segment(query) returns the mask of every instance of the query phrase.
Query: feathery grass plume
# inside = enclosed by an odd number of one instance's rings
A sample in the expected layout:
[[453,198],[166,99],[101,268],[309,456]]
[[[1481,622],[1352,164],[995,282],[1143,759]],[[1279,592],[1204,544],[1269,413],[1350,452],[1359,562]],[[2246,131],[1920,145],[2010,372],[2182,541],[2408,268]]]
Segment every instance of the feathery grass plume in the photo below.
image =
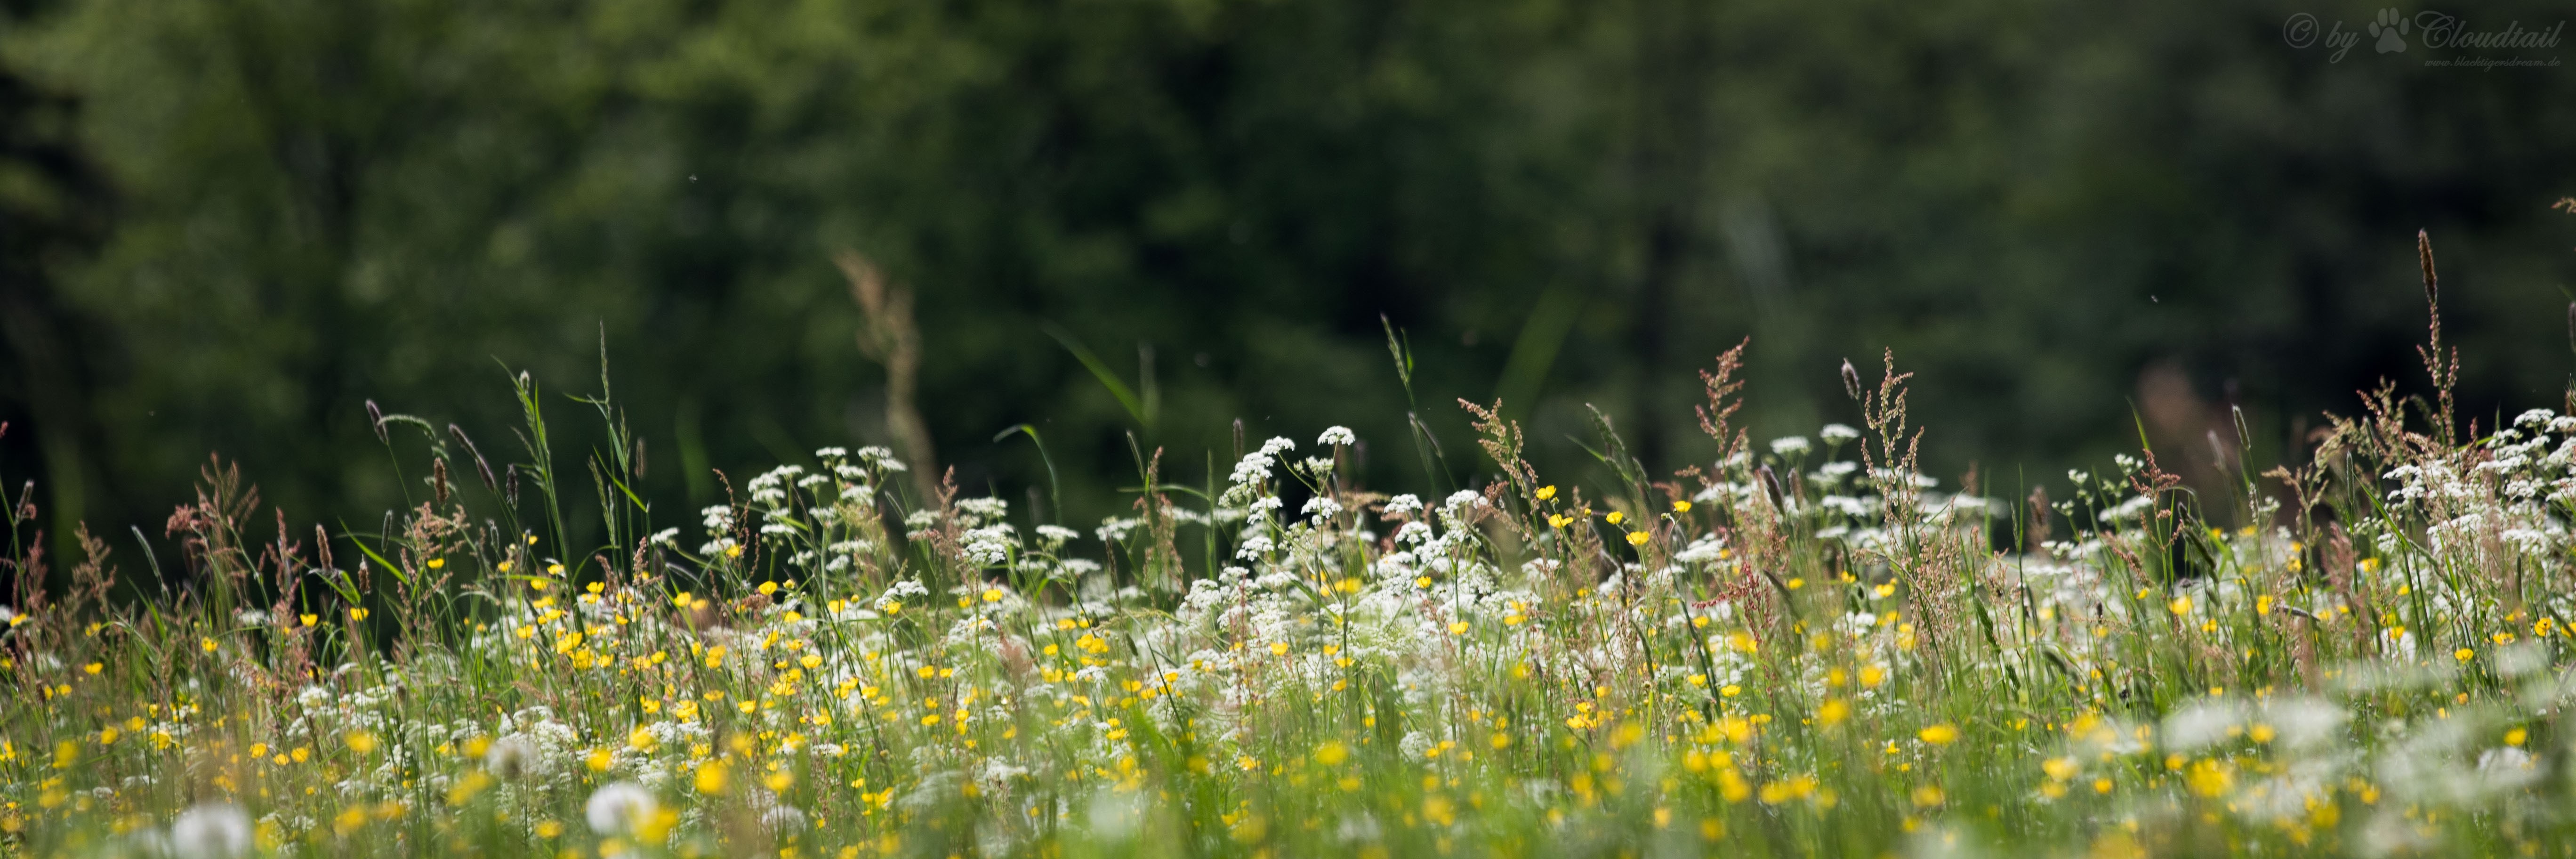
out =
[[2428,341],[2417,350],[2438,396],[2438,409],[2432,416],[2439,440],[2446,445],[2456,444],[2453,416],[2455,412],[2453,391],[2457,381],[2458,359],[2456,346],[2447,352],[2443,348],[2438,279],[2428,231],[2419,230],[2417,240],[2420,271],[2428,306]]
[[915,468],[913,478],[923,498],[939,491],[932,474],[937,470],[930,435],[916,404],[921,352],[918,329],[913,319],[913,298],[910,290],[891,284],[875,264],[857,252],[844,249],[833,256],[865,318],[865,325],[856,336],[861,352],[887,368],[887,432]]

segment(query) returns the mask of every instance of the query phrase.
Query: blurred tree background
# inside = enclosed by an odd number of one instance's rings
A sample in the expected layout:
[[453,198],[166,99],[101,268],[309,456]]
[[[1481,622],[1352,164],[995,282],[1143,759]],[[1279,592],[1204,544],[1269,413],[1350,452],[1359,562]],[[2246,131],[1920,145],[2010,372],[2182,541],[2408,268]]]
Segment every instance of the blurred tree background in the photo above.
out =
[[[2257,457],[2295,456],[2294,438],[2385,376],[2422,390],[2413,231],[2432,231],[2473,415],[2559,405],[2572,366],[2563,311],[2576,270],[2576,219],[2550,209],[2576,182],[2576,81],[2565,68],[2426,68],[2424,56],[2285,44],[2293,13],[2361,28],[2374,4],[2199,0],[2136,4],[1608,0],[1121,0],[934,2],[775,0],[0,0],[0,468],[38,483],[58,537],[74,518],[150,531],[218,452],[296,519],[363,526],[402,496],[362,403],[463,427],[493,460],[520,458],[506,376],[524,367],[542,381],[559,428],[582,424],[566,394],[597,394],[603,356],[646,453],[659,524],[684,525],[748,474],[823,446],[888,442],[887,370],[859,347],[868,324],[833,256],[855,250],[913,296],[921,363],[917,401],[939,464],[1038,517],[1080,525],[1120,510],[1137,474],[1127,439],[1170,449],[1169,477],[1193,483],[1235,443],[1347,424],[1375,444],[1365,466],[1374,485],[1423,490],[1380,317],[1406,333],[1419,356],[1418,407],[1462,476],[1477,463],[1454,398],[1501,399],[1531,430],[1543,467],[1579,468],[1587,402],[1609,413],[1652,465],[1675,468],[1712,454],[1690,412],[1710,356],[1751,336],[1749,411],[1761,439],[1855,418],[1835,372],[1846,357],[1873,379],[1881,349],[1913,371],[1930,468],[1952,486],[1973,467],[1997,496],[2134,446],[2141,427],[2187,459],[2242,406]],[[2507,0],[2477,10],[2474,29],[2552,27],[2565,6]],[[1047,475],[1028,440],[994,435],[1021,422],[1037,427],[1064,474],[1064,511],[1031,508]],[[1074,357],[1079,347],[1136,392],[1131,410]]]

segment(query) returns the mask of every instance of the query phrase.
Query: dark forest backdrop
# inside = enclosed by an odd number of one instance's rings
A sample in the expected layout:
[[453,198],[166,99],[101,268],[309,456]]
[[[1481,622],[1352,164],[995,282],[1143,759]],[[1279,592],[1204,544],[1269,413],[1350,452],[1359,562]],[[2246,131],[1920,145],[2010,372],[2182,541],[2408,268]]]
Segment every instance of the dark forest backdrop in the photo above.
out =
[[[0,475],[37,484],[57,536],[73,518],[150,533],[214,452],[232,460],[294,519],[364,525],[400,496],[362,403],[465,428],[494,460],[519,457],[507,375],[525,368],[543,382],[568,457],[595,438],[566,394],[596,394],[603,351],[646,456],[662,524],[687,525],[720,483],[825,445],[889,442],[885,365],[860,347],[871,330],[833,256],[854,250],[915,297],[922,413],[937,462],[1024,505],[1046,476],[1033,445],[994,434],[1025,421],[1051,445],[1074,525],[1117,510],[1136,479],[1125,436],[1170,448],[1183,481],[1231,453],[1234,420],[1254,439],[1348,423],[1369,441],[1375,483],[1421,489],[1380,316],[1411,335],[1422,414],[1462,473],[1474,463],[1453,398],[1504,399],[1554,466],[1578,462],[1587,402],[1614,416],[1649,462],[1675,468],[1712,452],[1691,419],[1699,367],[1749,334],[1751,415],[1763,439],[1854,417],[1835,372],[1846,357],[1869,372],[1887,347],[1912,371],[1931,469],[1951,481],[1976,466],[1995,495],[2134,445],[2142,423],[2173,456],[2198,457],[2230,404],[2243,406],[2257,457],[2270,457],[2382,376],[2422,388],[2411,348],[2425,324],[2412,236],[2429,228],[2475,414],[2558,405],[2571,369],[2567,289],[2576,282],[2576,218],[2551,206],[2576,190],[2576,80],[2567,68],[2427,68],[2427,57],[2560,57],[2565,50],[2378,52],[2368,38],[2340,59],[2285,43],[2284,23],[2299,12],[2354,32],[2376,5],[2188,0],[2173,3],[1452,0],[1110,0],[961,2],[617,0],[0,0],[0,442]],[[2556,26],[2563,4],[2502,2],[2457,9],[2476,30]],[[1135,393],[1130,409],[1066,345],[1093,353]]]

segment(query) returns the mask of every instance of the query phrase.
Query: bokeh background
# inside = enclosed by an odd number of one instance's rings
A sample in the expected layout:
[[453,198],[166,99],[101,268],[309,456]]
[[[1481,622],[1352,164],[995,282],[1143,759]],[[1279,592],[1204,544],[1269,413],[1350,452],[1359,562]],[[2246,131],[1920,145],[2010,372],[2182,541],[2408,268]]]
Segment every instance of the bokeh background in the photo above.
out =
[[[2426,68],[2430,47],[2383,55],[2368,37],[2341,59],[2284,42],[2291,15],[2359,31],[2376,4],[2219,0],[2155,3],[1598,0],[191,0],[0,0],[0,421],[0,476],[35,484],[56,538],[76,519],[152,533],[213,453],[235,462],[291,520],[364,528],[403,494],[363,403],[465,429],[494,461],[521,459],[509,375],[539,378],[567,459],[599,438],[577,395],[599,394],[603,358],[645,457],[659,524],[686,525],[734,479],[825,446],[890,442],[886,363],[834,254],[862,254],[912,299],[929,459],[1038,519],[1095,522],[1138,480],[1128,441],[1169,450],[1167,477],[1196,484],[1248,439],[1350,425],[1371,443],[1366,477],[1389,490],[1425,489],[1383,326],[1402,329],[1418,356],[1414,401],[1460,476],[1478,466],[1455,399],[1504,400],[1548,468],[1581,469],[1591,403],[1661,470],[1711,455],[1690,411],[1711,356],[1750,336],[1748,415],[1762,440],[1857,417],[1836,374],[1846,358],[1873,378],[1883,349],[1911,371],[1929,469],[1952,487],[1973,468],[1999,496],[2136,447],[2142,430],[2174,461],[2192,460],[2241,408],[2255,460],[2296,458],[2299,437],[2383,377],[2418,392],[2425,310],[2412,237],[2432,233],[2470,415],[2559,405],[2572,368],[2568,290],[2576,281],[2576,216],[2551,206],[2576,191],[2576,79],[2568,68]],[[2510,0],[2456,9],[2480,29],[2553,27],[2567,6]],[[1047,472],[1021,423],[1037,428],[1061,473],[1064,511],[1037,500]],[[1078,348],[1122,380],[1132,409],[1075,356]],[[2559,59],[2574,46],[2490,53]]]

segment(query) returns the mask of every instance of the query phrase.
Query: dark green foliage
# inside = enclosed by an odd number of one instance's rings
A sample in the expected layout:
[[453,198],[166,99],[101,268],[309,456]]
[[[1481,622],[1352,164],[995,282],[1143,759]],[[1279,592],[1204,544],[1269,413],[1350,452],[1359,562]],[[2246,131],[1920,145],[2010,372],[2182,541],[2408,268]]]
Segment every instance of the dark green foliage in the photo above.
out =
[[[2450,327],[2465,350],[2464,410],[2554,398],[2568,371],[2559,329],[2576,223],[2547,206],[2576,188],[2576,79],[2563,69],[2426,69],[2424,55],[2289,48],[2281,22],[2300,11],[2358,28],[2376,8],[2206,2],[2154,5],[1609,2],[708,3],[443,0],[78,0],[0,32],[4,79],[80,99],[77,114],[7,101],[6,127],[56,129],[105,174],[96,187],[38,171],[79,212],[114,189],[127,203],[93,252],[34,249],[12,207],[1,268],[46,271],[51,339],[9,338],[12,379],[51,361],[103,367],[56,416],[20,381],[0,406],[76,454],[46,455],[48,485],[91,488],[62,501],[103,522],[158,521],[212,451],[240,460],[292,517],[395,504],[360,402],[462,425],[492,448],[515,421],[504,366],[556,381],[594,377],[602,339],[646,455],[639,488],[663,511],[721,500],[726,472],[886,435],[881,372],[854,347],[861,321],[830,255],[855,248],[916,294],[924,348],[921,412],[964,491],[1049,485],[1037,447],[994,437],[1030,423],[1060,456],[1069,524],[1126,508],[1128,438],[1173,449],[1166,478],[1194,484],[1202,450],[1225,456],[1239,418],[1254,438],[1346,421],[1376,445],[1359,465],[1381,482],[1423,479],[1382,349],[1381,313],[1411,336],[1422,419],[1453,449],[1468,437],[1448,402],[1503,398],[1543,463],[1581,464],[1587,401],[1615,415],[1649,464],[1707,457],[1687,408],[1707,357],[1751,334],[1756,439],[1850,420],[1832,370],[1891,346],[1918,370],[1928,472],[2045,473],[2122,448],[2145,410],[2162,447],[2192,449],[2226,402],[2245,405],[2254,449],[2273,452],[2382,375],[2409,379],[2422,308],[2403,239],[2428,226],[2453,259]],[[2548,25],[2565,10],[2529,2],[2479,10],[2478,27]],[[1138,402],[1125,405],[1046,330],[1051,323],[1117,373]],[[15,148],[0,166],[11,206],[29,181]]]

